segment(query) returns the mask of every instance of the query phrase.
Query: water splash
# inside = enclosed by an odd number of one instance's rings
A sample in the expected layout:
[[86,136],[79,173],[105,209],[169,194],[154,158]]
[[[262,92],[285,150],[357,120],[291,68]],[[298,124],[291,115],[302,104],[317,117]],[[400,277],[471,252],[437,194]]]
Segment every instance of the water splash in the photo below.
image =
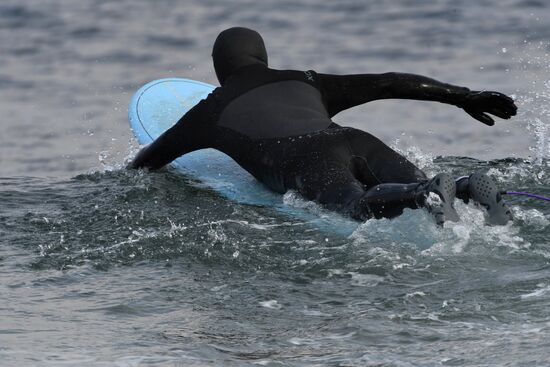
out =
[[398,138],[391,144],[391,148],[398,152],[418,167],[422,169],[428,176],[432,176],[437,174],[437,168],[434,164],[434,160],[435,156],[424,151],[420,148],[411,143],[410,141]]
[[526,47],[526,51],[517,59],[518,69],[518,77],[525,81],[528,86],[527,90],[518,90],[516,95],[512,96],[517,102],[520,107],[518,113],[520,119],[527,121],[527,129],[532,133],[535,140],[535,145],[529,149],[534,154],[534,163],[541,165],[550,158],[550,55],[548,52],[549,44],[545,42],[539,42],[535,44],[530,44]]
[[143,147],[138,144],[135,138],[129,139],[124,149],[121,149],[116,143],[116,138],[112,138],[110,143],[106,150],[99,152],[98,157],[99,167],[90,170],[89,174],[97,171],[102,172],[106,172],[119,170],[125,168]]

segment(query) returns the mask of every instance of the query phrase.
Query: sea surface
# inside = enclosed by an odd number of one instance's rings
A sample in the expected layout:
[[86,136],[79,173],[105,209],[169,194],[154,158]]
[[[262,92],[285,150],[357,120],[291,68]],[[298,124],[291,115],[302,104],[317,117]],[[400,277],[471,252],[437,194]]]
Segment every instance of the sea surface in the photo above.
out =
[[[210,57],[212,42],[221,30],[236,25],[257,29],[265,38],[271,66],[340,74],[400,71],[421,74],[476,90],[496,90],[514,96],[519,107],[517,117],[488,128],[455,107],[418,101],[377,101],[337,115],[336,122],[370,131],[430,173],[446,172],[459,176],[485,169],[505,189],[550,195],[550,2],[539,0],[345,1],[289,1],[1,0],[0,11],[0,366],[550,366],[550,204],[520,196],[507,197],[515,218],[513,223],[498,227],[486,226],[481,208],[456,202],[462,221],[437,227],[426,212],[409,210],[394,220],[367,220],[349,236],[328,232],[308,221],[286,215],[271,208],[237,204],[202,186],[193,177],[167,170],[151,173],[123,169],[139,148],[128,127],[126,107],[135,89],[154,78],[181,76],[217,84]],[[288,206],[299,206],[325,217],[333,215],[289,192],[283,197]]]

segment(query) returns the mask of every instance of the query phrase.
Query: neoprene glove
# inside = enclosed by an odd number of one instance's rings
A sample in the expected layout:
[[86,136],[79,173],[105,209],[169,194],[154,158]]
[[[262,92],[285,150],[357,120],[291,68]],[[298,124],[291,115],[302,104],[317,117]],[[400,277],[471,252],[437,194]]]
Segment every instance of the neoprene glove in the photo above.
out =
[[491,114],[504,119],[509,119],[513,116],[516,115],[517,109],[513,99],[501,93],[492,91],[470,91],[464,96],[462,101],[458,105],[458,107],[462,108],[471,116],[477,120],[489,126],[494,126],[494,119],[487,114]]

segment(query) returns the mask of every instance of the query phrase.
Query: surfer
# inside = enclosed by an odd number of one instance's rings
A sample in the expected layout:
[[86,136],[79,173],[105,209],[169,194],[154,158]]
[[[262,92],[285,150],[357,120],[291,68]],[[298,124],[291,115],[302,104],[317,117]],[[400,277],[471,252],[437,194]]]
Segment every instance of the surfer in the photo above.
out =
[[456,222],[459,218],[453,204],[455,196],[465,201],[472,199],[488,210],[488,221],[493,224],[504,224],[512,218],[494,183],[487,175],[478,173],[455,180],[444,172],[430,179],[419,168],[369,133],[334,123],[331,118],[343,110],[375,100],[392,98],[434,101],[454,105],[465,110],[472,117],[489,126],[495,123],[488,113],[507,120],[515,115],[517,109],[512,99],[498,92],[478,91],[443,83],[423,76],[401,73],[343,75],[320,74],[314,71],[276,70],[268,67],[268,58],[262,37],[255,31],[238,27],[222,31],[215,41],[212,54],[215,71],[221,85],[190,110],[175,124],[150,145],[142,149],[130,164],[131,168],[159,169],[181,155],[204,148],[215,148],[225,153],[270,189],[280,193],[295,190],[308,199],[360,221],[371,218],[394,217],[401,214],[405,208],[427,208],[440,224],[447,220]]

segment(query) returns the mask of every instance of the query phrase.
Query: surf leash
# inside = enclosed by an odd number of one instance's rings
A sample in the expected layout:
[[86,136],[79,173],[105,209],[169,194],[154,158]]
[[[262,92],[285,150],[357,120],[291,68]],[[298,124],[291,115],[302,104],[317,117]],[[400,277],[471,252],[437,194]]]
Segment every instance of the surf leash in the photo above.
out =
[[524,196],[532,198],[541,200],[548,201],[550,202],[550,198],[545,196],[531,193],[524,192],[510,191],[502,191],[501,194],[508,195]]

